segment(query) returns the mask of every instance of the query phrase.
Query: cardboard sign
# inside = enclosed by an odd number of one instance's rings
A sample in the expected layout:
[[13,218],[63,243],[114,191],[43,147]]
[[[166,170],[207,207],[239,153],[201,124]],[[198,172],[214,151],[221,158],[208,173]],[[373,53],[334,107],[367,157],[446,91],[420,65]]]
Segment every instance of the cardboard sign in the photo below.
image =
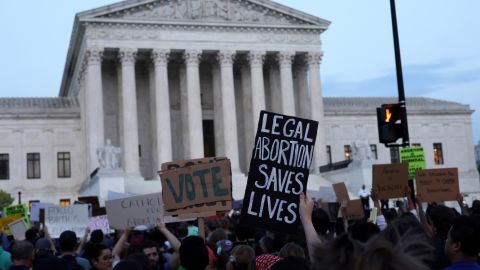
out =
[[332,185],[333,188],[335,192],[336,197],[338,202],[341,203],[345,200],[350,201],[349,195],[345,184],[346,183],[342,182],[340,183],[336,183]]
[[113,200],[109,200],[105,202],[107,211],[107,215],[109,224],[111,228],[122,230],[140,225],[151,225],[156,224],[156,218],[163,218],[163,208],[162,193],[154,193],[152,194],[142,195]]
[[351,220],[364,219],[365,217],[365,213],[363,209],[363,205],[360,198],[355,200],[353,200],[349,201],[347,206],[346,213],[346,218],[347,220]]
[[14,215],[20,215],[24,218],[27,225],[28,226],[30,226],[29,217],[29,208],[27,204],[20,204],[18,205],[13,205],[6,207],[4,207],[3,214],[4,212],[4,217],[6,217]]
[[226,159],[226,157],[206,157],[208,158],[204,158],[185,160],[179,160],[168,162],[162,163],[161,166],[161,171],[164,171],[174,169],[191,166],[194,165],[210,163],[217,161]]
[[28,228],[25,222],[24,218],[20,218],[20,219],[8,224],[8,226],[15,240],[19,240],[20,241],[25,240],[25,234]]
[[80,204],[79,205],[61,206],[49,206],[45,208],[45,224],[48,228],[49,231],[52,238],[58,238],[63,231],[68,230],[74,231],[77,235],[77,237],[81,237],[83,235],[86,228],[89,222],[89,212],[88,205]]
[[101,231],[105,234],[110,234],[111,232],[111,230],[109,224],[108,219],[106,215],[102,215],[104,216],[99,216],[91,217],[89,221],[88,226],[92,232],[95,230],[103,230]]
[[216,214],[218,212],[228,211],[232,209],[232,201],[231,200],[227,201],[216,202],[201,204],[190,206],[184,208],[169,210],[164,210],[164,216],[179,216],[188,215],[190,218],[194,213],[198,217],[205,217],[204,213],[210,213],[205,216],[211,216],[213,211]]
[[377,192],[379,199],[386,199],[404,197],[405,195],[405,190],[408,185],[408,165],[404,163],[398,164],[387,164],[373,165],[373,183],[372,188]]
[[21,219],[24,217],[20,214],[15,214],[17,215],[13,215],[6,217],[4,217],[0,219],[0,231],[2,231],[7,235],[12,235],[12,233],[8,225],[9,224],[19,219]]
[[457,196],[460,192],[459,189],[458,168],[447,168],[443,169],[430,169],[417,171],[416,180],[417,193],[421,198],[422,202],[433,202],[452,201],[456,201]]
[[309,171],[314,157],[314,148],[318,126],[318,122],[310,120],[262,111],[260,117],[252,153],[246,189],[243,204],[242,214],[240,222],[243,224],[286,233],[295,233],[299,222],[298,206],[300,194],[306,192]]
[[188,160],[170,162],[162,164],[163,170],[159,172],[161,180],[163,194],[165,215],[174,215],[191,214],[196,213],[200,218],[205,212],[226,211],[231,209],[232,192],[231,191],[231,176],[230,161],[224,157],[209,158]]
[[402,148],[400,151],[400,159],[401,163],[407,163],[408,165],[408,175],[409,179],[414,179],[416,175],[416,171],[420,170],[424,170],[426,168],[426,164],[424,152],[423,147],[417,147],[413,148]]

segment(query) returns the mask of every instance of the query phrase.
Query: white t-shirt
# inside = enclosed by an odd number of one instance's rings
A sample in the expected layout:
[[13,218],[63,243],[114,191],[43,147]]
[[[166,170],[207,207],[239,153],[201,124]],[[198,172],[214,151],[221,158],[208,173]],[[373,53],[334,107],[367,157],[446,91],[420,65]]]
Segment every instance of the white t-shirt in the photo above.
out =
[[369,195],[370,197],[370,192],[366,189],[362,189],[358,192],[358,196],[364,198],[368,197]]

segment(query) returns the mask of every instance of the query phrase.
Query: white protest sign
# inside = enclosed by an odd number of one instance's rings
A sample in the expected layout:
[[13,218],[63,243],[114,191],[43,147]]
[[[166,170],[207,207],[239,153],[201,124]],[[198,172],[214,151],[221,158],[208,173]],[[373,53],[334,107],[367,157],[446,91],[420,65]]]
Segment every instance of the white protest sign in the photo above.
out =
[[63,231],[69,230],[74,231],[77,235],[77,237],[81,237],[88,225],[89,221],[89,206],[84,204],[77,204],[79,205],[61,206],[49,206],[45,208],[45,225],[47,226],[51,236],[54,238],[58,238]]
[[156,224],[156,218],[163,218],[163,202],[161,193],[149,194],[113,200],[109,200],[105,202],[109,224],[111,228],[123,230],[130,227],[134,227],[140,225],[151,225]]
[[13,222],[8,224],[8,226],[13,235],[14,239],[20,241],[25,240],[25,234],[27,230],[27,226],[24,219],[22,218],[23,219],[19,219]]
[[102,216],[91,217],[88,226],[91,231],[98,230],[103,230],[101,231],[105,234],[107,234],[111,233],[111,231],[108,220],[106,215],[102,215]]
[[33,203],[30,210],[30,221],[33,222],[39,222],[40,220],[40,209],[44,209],[49,206],[53,206],[55,205],[51,203],[47,203],[37,202],[38,203]]

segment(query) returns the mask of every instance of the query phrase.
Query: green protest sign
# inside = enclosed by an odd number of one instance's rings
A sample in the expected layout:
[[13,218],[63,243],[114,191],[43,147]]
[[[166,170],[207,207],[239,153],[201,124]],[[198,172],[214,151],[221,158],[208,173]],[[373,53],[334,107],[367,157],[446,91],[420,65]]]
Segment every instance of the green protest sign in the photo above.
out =
[[408,163],[408,173],[409,179],[414,179],[416,174],[416,171],[426,169],[426,164],[424,152],[423,147],[414,147],[412,148],[402,148],[400,151],[400,159],[402,163]]
[[5,206],[3,210],[4,214],[4,217],[14,216],[15,215],[19,215],[24,218],[27,225],[28,226],[30,225],[29,218],[29,210],[27,205],[25,204],[21,204],[17,205],[11,205],[6,207]]

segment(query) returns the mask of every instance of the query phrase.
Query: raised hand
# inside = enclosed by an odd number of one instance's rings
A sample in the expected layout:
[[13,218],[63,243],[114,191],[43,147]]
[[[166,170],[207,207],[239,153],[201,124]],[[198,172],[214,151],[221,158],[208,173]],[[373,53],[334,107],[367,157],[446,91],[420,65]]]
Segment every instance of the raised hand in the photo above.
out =
[[307,194],[302,193],[300,196],[299,212],[302,222],[309,221],[311,222],[311,220],[313,209],[313,204],[314,206],[313,200],[306,195]]

